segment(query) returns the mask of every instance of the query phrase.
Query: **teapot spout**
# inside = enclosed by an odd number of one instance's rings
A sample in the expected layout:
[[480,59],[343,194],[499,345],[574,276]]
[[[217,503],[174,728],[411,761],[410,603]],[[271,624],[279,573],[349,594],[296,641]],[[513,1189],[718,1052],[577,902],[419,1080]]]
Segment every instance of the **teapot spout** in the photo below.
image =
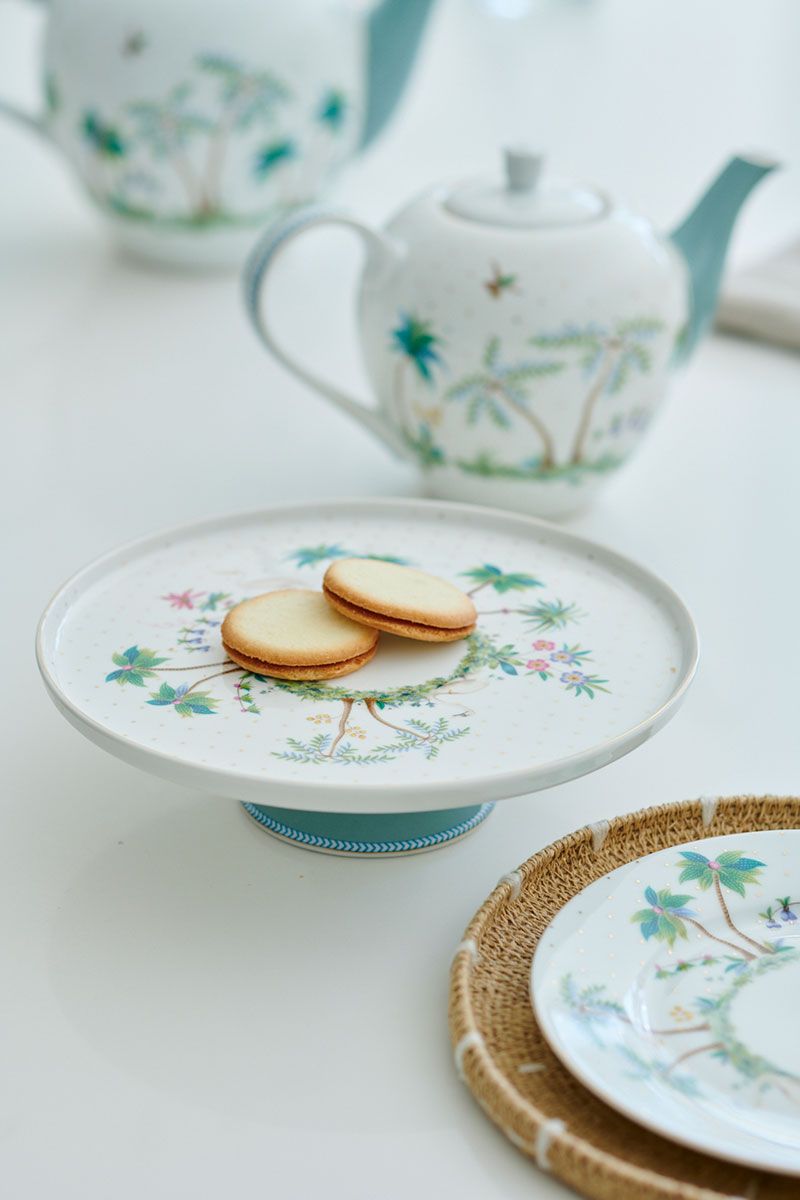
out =
[[362,146],[368,145],[382,130],[401,95],[410,72],[433,0],[381,0],[371,11],[368,20],[367,109],[362,137]]
[[719,287],[732,229],[743,202],[756,184],[779,165],[776,161],[758,156],[733,156],[681,225],[672,232],[671,239],[686,261],[690,279],[690,310],[688,323],[677,348],[678,360],[687,359],[710,325],[717,307]]

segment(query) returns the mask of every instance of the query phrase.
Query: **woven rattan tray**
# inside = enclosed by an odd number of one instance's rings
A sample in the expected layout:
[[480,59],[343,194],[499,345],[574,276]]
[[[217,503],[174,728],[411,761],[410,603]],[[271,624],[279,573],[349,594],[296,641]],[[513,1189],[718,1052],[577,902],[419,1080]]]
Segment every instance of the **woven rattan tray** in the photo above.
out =
[[754,1200],[798,1200],[800,1181],[731,1164],[688,1150],[636,1125],[601,1102],[573,1078],[548,1047],[537,1025],[529,998],[529,971],[536,944],[555,913],[574,895],[600,876],[642,855],[702,837],[759,830],[800,827],[800,798],[767,796],[696,800],[648,809],[585,828],[545,848],[504,878],[472,919],[453,961],[450,995],[450,1029],[457,1067],[481,1106],[517,1148],[581,1194],[603,1200],[713,1200],[720,1197]]

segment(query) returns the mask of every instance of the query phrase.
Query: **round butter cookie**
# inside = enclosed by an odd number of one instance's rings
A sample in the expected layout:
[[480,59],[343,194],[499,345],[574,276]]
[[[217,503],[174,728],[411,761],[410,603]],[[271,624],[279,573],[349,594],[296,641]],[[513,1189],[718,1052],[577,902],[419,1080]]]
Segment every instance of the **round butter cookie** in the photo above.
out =
[[268,593],[243,601],[228,611],[221,628],[223,646],[231,660],[245,669],[262,675],[291,680],[322,680],[351,674],[371,660],[376,650],[378,633],[335,612],[319,592],[302,589],[286,589]]
[[444,642],[461,640],[475,629],[476,611],[473,602],[467,595],[452,584],[420,570],[401,565],[368,559],[349,558],[335,561],[326,572],[323,585],[324,596],[338,612],[365,626],[390,632],[400,636],[423,641]]

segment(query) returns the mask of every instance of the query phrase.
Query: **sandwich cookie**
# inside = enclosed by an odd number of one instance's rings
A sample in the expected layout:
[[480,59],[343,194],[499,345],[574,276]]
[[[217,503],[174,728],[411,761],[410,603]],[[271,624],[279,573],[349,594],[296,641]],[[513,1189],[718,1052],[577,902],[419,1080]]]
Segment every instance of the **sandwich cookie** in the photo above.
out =
[[227,613],[221,628],[223,646],[232,662],[256,674],[291,680],[306,681],[330,679],[350,674],[369,662],[374,656],[379,635],[375,630],[354,622],[332,609],[319,592],[302,589],[287,589],[264,594],[241,602]]
[[445,642],[460,640],[474,631],[477,616],[474,604],[468,596],[452,584],[422,571],[401,565],[368,559],[349,558],[337,560],[329,567],[323,581],[324,594],[329,603],[340,613],[365,626],[390,632],[403,637],[424,641]]

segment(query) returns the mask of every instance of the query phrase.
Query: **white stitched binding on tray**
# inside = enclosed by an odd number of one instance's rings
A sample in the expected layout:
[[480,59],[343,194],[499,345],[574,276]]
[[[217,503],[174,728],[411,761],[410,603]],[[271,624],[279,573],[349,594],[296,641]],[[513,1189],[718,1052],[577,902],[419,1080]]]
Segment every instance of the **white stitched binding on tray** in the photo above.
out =
[[593,849],[596,853],[600,851],[605,841],[609,831],[610,825],[608,820],[603,819],[589,825],[591,831]]
[[453,958],[457,957],[459,953],[466,950],[468,952],[472,962],[474,963],[479,962],[480,956],[477,945],[474,939],[468,938],[459,943],[455,950]]
[[702,819],[704,828],[708,828],[713,821],[718,803],[718,797],[705,796],[700,798],[702,814]]
[[550,1171],[550,1165],[548,1156],[551,1145],[554,1139],[566,1130],[566,1125],[561,1119],[553,1118],[543,1122],[537,1133],[534,1150],[537,1166],[544,1171]]
[[466,1051],[472,1047],[481,1047],[484,1045],[483,1038],[477,1030],[471,1030],[462,1037],[457,1044],[454,1050],[454,1059],[457,1072],[460,1078],[464,1081],[463,1062]]
[[520,872],[516,870],[503,875],[498,882],[498,886],[504,883],[509,884],[511,889],[510,899],[516,899],[520,894],[522,882]]

